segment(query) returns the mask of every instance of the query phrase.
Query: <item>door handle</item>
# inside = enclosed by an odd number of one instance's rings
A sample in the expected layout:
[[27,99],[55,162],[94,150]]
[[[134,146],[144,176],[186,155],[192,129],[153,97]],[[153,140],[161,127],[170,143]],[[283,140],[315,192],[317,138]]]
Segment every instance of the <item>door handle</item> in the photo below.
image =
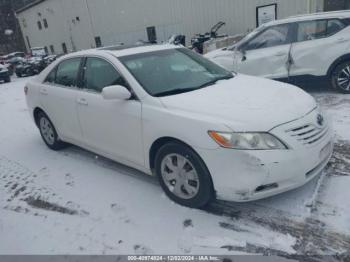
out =
[[282,56],[286,56],[288,54],[284,52],[279,52],[274,55],[278,57]]
[[77,103],[80,105],[82,105],[87,106],[88,104],[87,100],[83,98],[79,98],[81,99],[77,99]]
[[43,88],[41,90],[40,88],[40,93],[43,95],[48,95],[48,93],[47,89]]

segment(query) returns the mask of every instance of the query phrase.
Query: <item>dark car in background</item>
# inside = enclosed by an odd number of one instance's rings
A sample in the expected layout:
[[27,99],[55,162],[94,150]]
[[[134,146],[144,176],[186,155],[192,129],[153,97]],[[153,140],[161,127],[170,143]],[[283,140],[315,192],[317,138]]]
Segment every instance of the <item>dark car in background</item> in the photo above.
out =
[[33,57],[23,61],[16,65],[15,74],[16,72],[17,77],[30,76],[36,75],[40,73],[45,69],[47,65],[44,59],[40,57]]
[[6,66],[5,66],[1,64],[0,65],[0,81],[2,81],[6,83],[11,82],[11,76],[9,71]]

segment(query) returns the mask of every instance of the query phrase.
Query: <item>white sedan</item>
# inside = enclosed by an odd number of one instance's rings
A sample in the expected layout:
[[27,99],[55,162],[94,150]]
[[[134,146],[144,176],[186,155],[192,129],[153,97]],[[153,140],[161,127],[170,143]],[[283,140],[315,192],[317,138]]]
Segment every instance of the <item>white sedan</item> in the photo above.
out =
[[71,143],[159,178],[160,183],[166,194],[177,203],[191,207],[202,207],[215,198],[232,201],[242,202],[264,198],[302,186],[319,174],[329,161],[333,148],[333,134],[330,123],[321,111],[312,97],[297,87],[268,80],[232,73],[187,49],[168,45],[161,46],[122,47],[83,51],[65,56],[53,63],[37,77],[26,85],[25,92],[29,109],[46,145],[53,150],[59,150]]

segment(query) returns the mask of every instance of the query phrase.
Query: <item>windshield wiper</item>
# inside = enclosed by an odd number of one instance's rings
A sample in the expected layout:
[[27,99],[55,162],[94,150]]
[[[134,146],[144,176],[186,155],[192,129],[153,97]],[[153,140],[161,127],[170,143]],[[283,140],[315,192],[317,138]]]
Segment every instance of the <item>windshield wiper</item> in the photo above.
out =
[[230,79],[234,77],[233,75],[227,75],[229,76],[219,77],[214,79],[197,87],[191,88],[184,88],[171,90],[159,93],[154,95],[156,97],[161,97],[173,95],[190,92],[197,90],[202,89],[206,87],[211,86],[222,80],[226,80]]
[[224,80],[228,80],[233,78],[234,77],[233,75],[229,75],[229,76],[218,77],[198,87],[198,89],[200,89],[206,87],[211,86],[215,84],[219,81]]
[[163,92],[155,94],[154,96],[157,97],[161,97],[173,95],[189,92],[197,90],[199,88],[182,88],[184,89],[180,88],[182,89],[176,89]]

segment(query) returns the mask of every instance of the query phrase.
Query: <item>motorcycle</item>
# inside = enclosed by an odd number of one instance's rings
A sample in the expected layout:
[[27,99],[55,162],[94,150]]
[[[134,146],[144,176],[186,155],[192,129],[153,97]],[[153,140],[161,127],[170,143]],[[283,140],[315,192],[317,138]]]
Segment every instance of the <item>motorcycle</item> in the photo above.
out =
[[212,39],[213,39],[225,37],[228,35],[218,35],[218,31],[224,26],[227,24],[224,22],[219,22],[211,28],[210,32],[208,32],[204,34],[196,34],[191,40],[191,49],[198,53],[203,54],[204,48],[204,43]]

